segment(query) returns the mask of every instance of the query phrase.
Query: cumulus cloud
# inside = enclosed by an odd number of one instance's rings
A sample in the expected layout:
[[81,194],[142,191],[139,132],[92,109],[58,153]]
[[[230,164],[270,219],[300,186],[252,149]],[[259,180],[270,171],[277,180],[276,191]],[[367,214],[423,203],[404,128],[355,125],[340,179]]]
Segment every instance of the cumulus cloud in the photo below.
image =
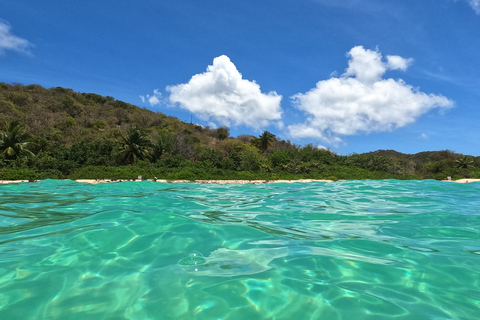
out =
[[144,96],[140,94],[140,98],[144,104],[147,100],[149,102],[151,106],[154,106],[160,104],[163,100],[162,93],[158,90],[160,89],[154,89],[152,95],[148,95],[148,94]]
[[387,63],[388,69],[393,70],[399,70],[406,71],[406,70],[413,61],[413,58],[405,59],[399,56],[394,56],[390,55],[386,57],[387,59]]
[[170,102],[178,104],[182,108],[194,113],[200,119],[228,126],[236,126],[243,125],[258,129],[269,125],[271,121],[281,120],[282,111],[280,104],[282,97],[275,92],[262,93],[259,86],[256,82],[243,79],[241,74],[227,56],[223,55],[213,59],[213,65],[208,66],[206,72],[193,76],[188,83],[168,87]]
[[28,53],[32,45],[29,41],[16,36],[11,32],[11,28],[6,22],[0,21],[0,54],[4,53],[7,50],[11,50],[19,52]]
[[480,14],[480,0],[467,0],[469,4],[474,10],[477,14]]
[[423,114],[435,108],[448,108],[453,106],[453,102],[442,95],[426,94],[407,84],[403,80],[383,79],[383,75],[389,70],[406,70],[413,60],[397,56],[387,56],[385,62],[379,50],[366,50],[361,45],[351,49],[347,55],[349,59],[348,67],[343,75],[318,82],[316,87],[305,93],[296,94],[292,98],[294,105],[306,114],[307,118],[305,122],[288,126],[289,134],[294,138],[314,138],[337,146],[343,143],[341,136],[345,136],[365,133],[391,131],[414,122]]

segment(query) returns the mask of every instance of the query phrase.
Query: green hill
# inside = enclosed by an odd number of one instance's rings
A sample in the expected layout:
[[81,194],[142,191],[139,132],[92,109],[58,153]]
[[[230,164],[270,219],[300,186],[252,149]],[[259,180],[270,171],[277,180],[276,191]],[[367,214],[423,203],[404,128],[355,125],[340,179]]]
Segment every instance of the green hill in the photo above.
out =
[[40,138],[52,143],[68,146],[81,142],[99,141],[104,139],[115,140],[118,135],[125,132],[134,125],[148,130],[154,140],[158,135],[158,130],[165,129],[176,131],[190,131],[199,138],[206,143],[217,135],[217,131],[182,122],[173,117],[169,117],[161,113],[157,113],[117,100],[112,97],[106,97],[91,93],[80,93],[72,90],[59,87],[47,89],[37,85],[12,85],[0,83],[0,130],[5,130],[9,122],[16,120],[23,124],[28,132],[33,136]]
[[473,178],[480,177],[480,157],[465,156],[447,150],[443,151],[424,152],[413,155],[404,154],[393,150],[380,150],[370,153],[341,156],[309,145],[302,147],[279,139],[267,131],[258,137],[242,135],[237,138],[229,137],[229,128],[213,129],[183,122],[159,112],[154,112],[118,100],[93,93],[82,93],[59,87],[47,89],[37,85],[26,85],[0,83],[0,179],[77,178],[135,178],[138,174],[148,178],[185,179],[297,179],[302,178],[323,179],[377,179],[394,178],[399,179],[422,178],[444,179],[448,176]]

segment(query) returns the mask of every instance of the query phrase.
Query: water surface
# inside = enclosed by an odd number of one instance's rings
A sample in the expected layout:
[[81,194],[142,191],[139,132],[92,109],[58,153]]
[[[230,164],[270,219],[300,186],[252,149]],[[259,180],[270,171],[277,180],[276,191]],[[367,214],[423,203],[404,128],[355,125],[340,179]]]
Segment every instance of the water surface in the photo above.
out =
[[46,180],[42,182],[0,185],[0,319],[329,319],[479,319],[480,312],[480,183],[458,184],[433,181],[357,181],[248,185],[172,184],[148,182],[127,182],[91,185],[69,181]]

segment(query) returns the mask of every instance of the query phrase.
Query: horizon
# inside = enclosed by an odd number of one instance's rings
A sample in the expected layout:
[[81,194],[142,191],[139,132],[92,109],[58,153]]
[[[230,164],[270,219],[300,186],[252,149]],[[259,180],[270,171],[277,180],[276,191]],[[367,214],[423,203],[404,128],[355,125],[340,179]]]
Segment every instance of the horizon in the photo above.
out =
[[64,87],[76,91],[103,95],[189,122],[211,127],[228,126],[233,137],[244,134],[257,136],[267,129],[281,139],[303,146],[309,144],[330,149],[342,155],[388,150],[409,154],[445,150],[480,157],[479,109],[480,67],[476,54],[480,49],[480,41],[474,30],[480,30],[480,2],[475,0],[380,1],[372,0],[332,3],[326,0],[308,0],[293,4],[286,0],[257,2],[214,1],[202,4],[191,1],[166,1],[158,3],[147,0],[135,4],[125,1],[87,5],[46,1],[18,0],[8,5],[0,5],[0,81],[8,83],[37,84],[47,88]]

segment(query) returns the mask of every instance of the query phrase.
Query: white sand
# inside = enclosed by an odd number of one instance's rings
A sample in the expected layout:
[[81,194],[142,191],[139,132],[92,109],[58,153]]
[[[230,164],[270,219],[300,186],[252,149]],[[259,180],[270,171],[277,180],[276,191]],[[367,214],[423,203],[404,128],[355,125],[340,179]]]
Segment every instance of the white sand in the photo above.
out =
[[[192,181],[188,180],[173,180],[157,179],[156,182],[165,183],[196,183],[203,184],[207,183],[218,184],[226,184],[230,183],[241,184],[252,184],[275,183],[283,183],[306,182],[333,182],[333,180],[317,180],[311,179],[289,180],[196,180]],[[128,179],[113,179],[115,180],[107,179],[77,179],[76,182],[85,183],[97,184],[98,183],[112,183],[126,181],[132,181]],[[0,184],[16,183],[23,182],[29,182],[29,180],[0,180]],[[142,181],[137,179],[133,181],[139,182]],[[148,179],[148,181],[153,181],[152,179]],[[69,179],[64,181],[70,181]]]
[[[466,179],[461,179],[453,181],[453,180],[450,182],[463,183],[478,182],[480,182],[480,179],[472,179],[464,178]],[[446,181],[448,180],[443,180]]]
[[[275,183],[291,183],[300,182],[304,183],[313,182],[335,182],[332,180],[302,179],[296,180],[196,180],[192,181],[188,180],[171,180],[159,179],[155,182],[166,183],[196,183],[203,184],[207,183],[216,184],[227,184],[231,183],[236,184],[252,184]],[[76,182],[85,183],[97,184],[98,183],[112,183],[126,181],[130,181],[127,179],[118,179],[114,180],[106,179],[77,179]],[[476,182],[480,182],[480,179],[462,179],[458,180],[442,180],[446,182],[467,183]],[[0,180],[0,184],[16,183],[25,182],[29,182],[29,180]],[[143,181],[137,179],[136,182]],[[152,179],[148,179],[148,181],[153,181]]]
[[[188,180],[173,180],[157,179],[156,182],[165,183],[195,183],[204,184],[208,183],[215,184],[227,184],[231,183],[238,184],[252,184],[275,183],[284,183],[305,182],[315,182],[313,181],[322,182],[333,182],[333,180],[317,180],[311,179],[289,180],[196,180],[192,181]],[[108,180],[102,180],[82,179],[78,179],[77,182],[90,183],[94,183],[92,184],[99,183],[114,182],[129,181],[127,180],[114,180],[116,181]],[[153,181],[152,179],[148,179],[148,181]],[[138,182],[142,180],[134,180]]]

